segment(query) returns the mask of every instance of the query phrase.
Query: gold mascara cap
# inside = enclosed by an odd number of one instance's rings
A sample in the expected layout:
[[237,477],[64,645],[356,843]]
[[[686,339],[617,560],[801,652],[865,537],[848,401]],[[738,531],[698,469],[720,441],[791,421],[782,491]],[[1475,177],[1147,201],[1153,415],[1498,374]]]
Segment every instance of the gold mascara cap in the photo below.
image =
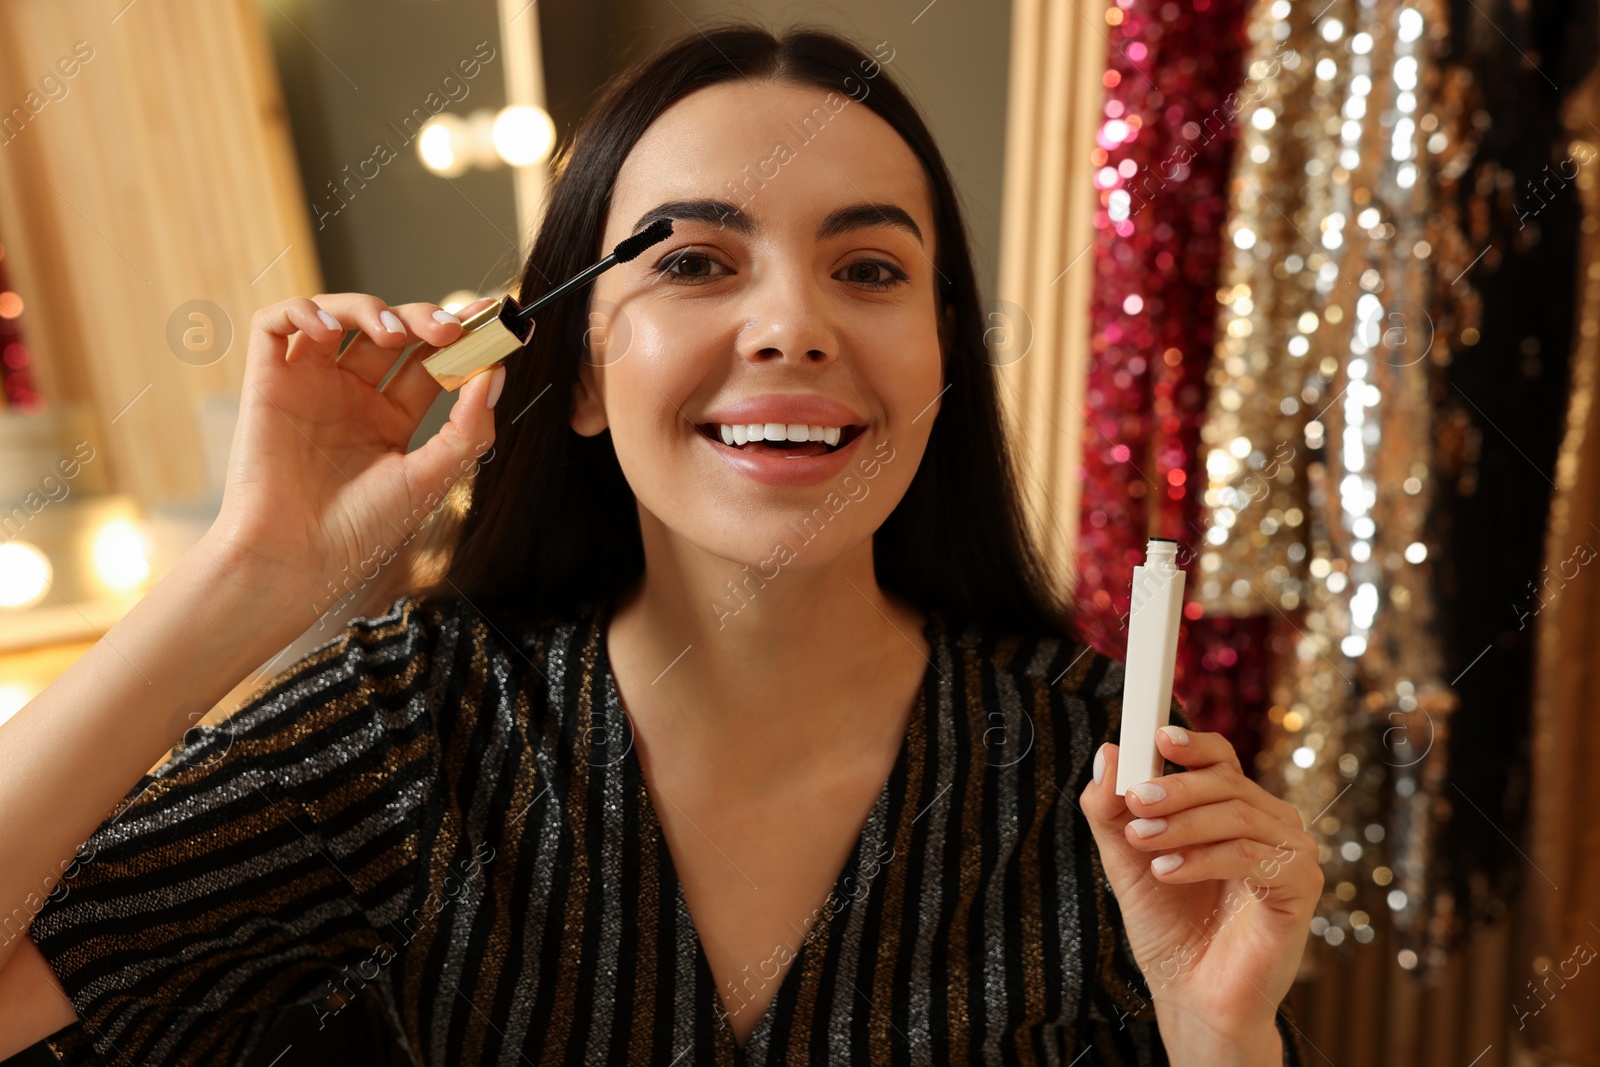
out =
[[517,318],[523,310],[512,296],[506,295],[462,321],[462,336],[455,341],[425,358],[422,364],[446,391],[454,391],[476,374],[488,369],[528,343],[534,331],[535,323],[532,318]]

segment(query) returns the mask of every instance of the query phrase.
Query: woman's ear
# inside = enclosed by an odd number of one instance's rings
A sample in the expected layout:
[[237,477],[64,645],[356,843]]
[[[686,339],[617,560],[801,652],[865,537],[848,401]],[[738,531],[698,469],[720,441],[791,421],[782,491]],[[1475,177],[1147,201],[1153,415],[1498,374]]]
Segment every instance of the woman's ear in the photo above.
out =
[[588,437],[596,436],[607,428],[608,423],[600,391],[595,378],[595,368],[586,357],[578,360],[578,373],[573,388],[573,397],[570,421],[572,428],[581,435]]

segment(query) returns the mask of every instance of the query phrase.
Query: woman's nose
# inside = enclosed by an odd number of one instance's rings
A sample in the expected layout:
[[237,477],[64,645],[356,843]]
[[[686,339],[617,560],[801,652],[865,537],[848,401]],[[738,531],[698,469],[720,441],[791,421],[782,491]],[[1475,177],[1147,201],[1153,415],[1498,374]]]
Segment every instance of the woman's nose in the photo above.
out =
[[738,349],[741,357],[752,362],[786,361],[798,364],[822,364],[838,358],[839,346],[824,298],[814,281],[787,271],[783,277],[769,277],[752,286],[743,310],[748,319],[739,334]]

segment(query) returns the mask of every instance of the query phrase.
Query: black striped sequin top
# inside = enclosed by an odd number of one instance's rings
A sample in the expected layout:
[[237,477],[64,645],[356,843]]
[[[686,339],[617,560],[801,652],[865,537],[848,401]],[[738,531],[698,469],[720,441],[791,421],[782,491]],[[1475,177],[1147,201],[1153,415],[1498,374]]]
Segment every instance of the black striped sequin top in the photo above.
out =
[[[262,687],[225,723],[195,730],[170,761],[138,784],[88,842],[29,930],[81,1017],[49,1041],[66,1063],[218,1065],[242,1061],[284,1011],[325,1015],[371,995],[417,1064],[706,1064],[727,1065],[1166,1064],[1155,1017],[1078,802],[1099,743],[1116,739],[1123,664],[1051,638],[998,637],[929,617],[930,663],[895,764],[832,891],[796,943],[775,997],[742,1048],[728,1026],[630,738],[605,650],[605,605],[564,623],[505,633],[458,599],[411,595],[347,628]],[[1287,1064],[1304,1062],[1293,1023],[1279,1010]]]

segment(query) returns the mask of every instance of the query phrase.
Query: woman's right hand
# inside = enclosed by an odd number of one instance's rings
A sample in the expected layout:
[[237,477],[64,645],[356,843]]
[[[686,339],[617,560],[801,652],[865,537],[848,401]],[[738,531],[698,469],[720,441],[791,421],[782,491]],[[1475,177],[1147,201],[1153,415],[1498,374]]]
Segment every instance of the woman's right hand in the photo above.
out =
[[[214,552],[246,570],[244,577],[273,607],[296,613],[333,598],[326,591],[396,555],[454,482],[466,475],[495,439],[491,392],[496,399],[506,371],[503,365],[478,374],[461,386],[447,423],[421,447],[408,453],[406,446],[442,388],[420,363],[425,356],[459,338],[462,327],[432,303],[414,303],[391,308],[375,295],[343,293],[289,299],[258,310],[252,319],[240,407],[220,513],[207,535]],[[377,386],[407,344],[422,341],[381,392]],[[338,347],[348,329],[361,330],[341,355]],[[461,310],[462,319],[492,302],[484,299]],[[391,333],[383,319],[404,329]]]

